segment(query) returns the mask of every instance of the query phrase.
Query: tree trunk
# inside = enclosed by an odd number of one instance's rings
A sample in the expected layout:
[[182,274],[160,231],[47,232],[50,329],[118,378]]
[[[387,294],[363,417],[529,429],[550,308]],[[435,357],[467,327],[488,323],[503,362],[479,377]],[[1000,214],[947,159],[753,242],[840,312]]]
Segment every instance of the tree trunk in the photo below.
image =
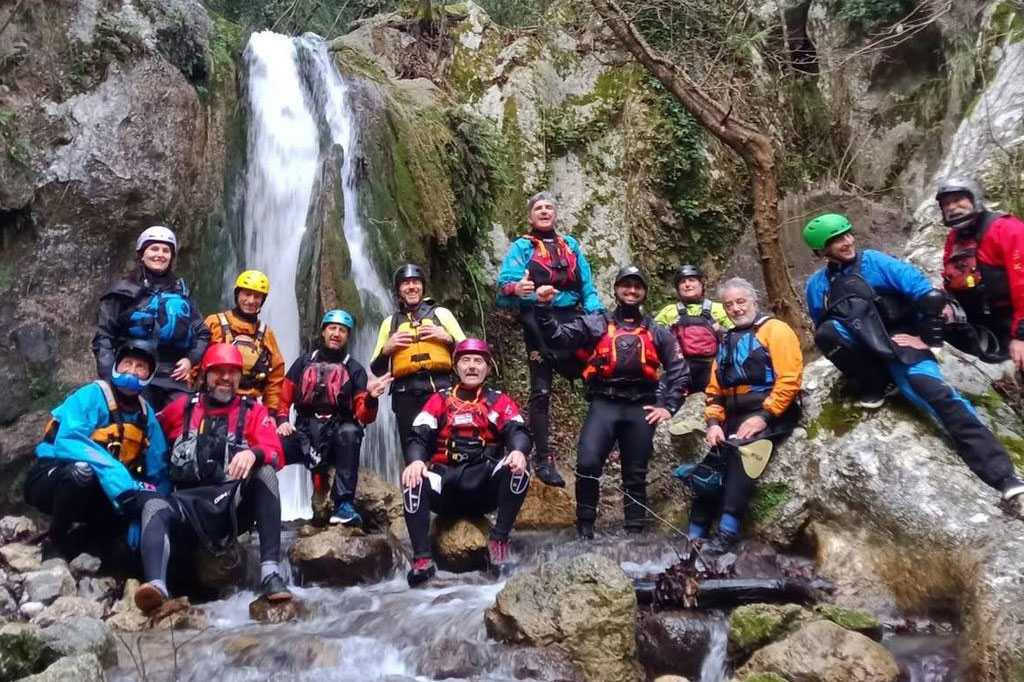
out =
[[633,24],[629,21],[614,0],[590,0],[618,40],[683,106],[700,124],[742,158],[750,174],[752,189],[754,230],[768,297],[775,314],[793,327],[807,346],[808,327],[801,302],[794,287],[781,245],[778,221],[778,195],[773,144],[770,138],[752,125],[731,115],[731,109],[725,109],[649,45]]

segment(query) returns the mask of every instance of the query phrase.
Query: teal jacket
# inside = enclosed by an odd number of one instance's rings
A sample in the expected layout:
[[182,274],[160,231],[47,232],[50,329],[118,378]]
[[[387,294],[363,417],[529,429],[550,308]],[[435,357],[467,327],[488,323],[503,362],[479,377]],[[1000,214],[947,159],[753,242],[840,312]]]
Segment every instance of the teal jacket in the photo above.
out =
[[[520,298],[508,290],[521,280],[534,253],[534,244],[528,239],[521,237],[513,242],[502,263],[497,280],[498,295],[497,300],[499,305],[507,307],[533,307],[536,303],[536,295],[526,298]],[[551,303],[554,308],[573,308],[581,304],[585,312],[589,313],[602,310],[603,306],[598,295],[590,266],[580,249],[579,243],[574,237],[559,233],[577,259],[577,268],[581,286],[579,291],[560,290]]]

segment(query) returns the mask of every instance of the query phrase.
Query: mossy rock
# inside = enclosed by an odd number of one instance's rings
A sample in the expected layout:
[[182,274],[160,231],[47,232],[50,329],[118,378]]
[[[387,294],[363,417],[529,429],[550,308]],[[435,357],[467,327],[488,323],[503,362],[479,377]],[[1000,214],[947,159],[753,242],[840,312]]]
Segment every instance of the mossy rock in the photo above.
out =
[[843,607],[832,604],[820,604],[814,607],[814,613],[819,615],[846,629],[860,633],[877,641],[881,641],[882,631],[882,625],[875,615],[863,610]]
[[757,649],[785,636],[801,623],[806,622],[811,615],[809,611],[797,605],[752,604],[739,607],[733,611],[730,617],[729,640],[729,651],[743,659]]
[[40,638],[37,629],[12,625],[4,632],[0,633],[0,682],[7,682],[19,679],[42,671],[56,659]]

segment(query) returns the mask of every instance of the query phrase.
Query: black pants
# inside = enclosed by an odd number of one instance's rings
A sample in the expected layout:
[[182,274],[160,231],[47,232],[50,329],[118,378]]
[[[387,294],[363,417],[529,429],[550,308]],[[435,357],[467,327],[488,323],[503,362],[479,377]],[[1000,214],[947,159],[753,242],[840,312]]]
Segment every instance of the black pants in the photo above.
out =
[[[705,462],[723,472],[723,490],[721,496],[694,495],[689,522],[706,527],[719,515],[727,513],[739,518],[743,518],[756,485],[756,480],[749,477],[742,466],[742,459],[737,448],[727,443],[717,445],[709,452]],[[782,416],[770,420],[766,428],[746,442],[768,438],[776,447],[789,436],[799,421],[801,414],[799,405],[794,403]],[[729,418],[723,428],[727,436],[733,434],[745,420],[756,411]]]
[[710,380],[711,374],[712,361],[691,359],[687,361],[690,374],[690,393],[703,392],[707,386]]
[[404,513],[415,558],[430,557],[430,511],[449,517],[464,517],[479,516],[497,510],[496,520],[490,534],[492,540],[506,541],[525,498],[529,482],[529,471],[515,476],[506,465],[494,472],[495,463],[487,458],[480,461],[460,466],[432,465],[429,471],[442,477],[440,494],[434,490],[425,475],[418,487],[403,489]]
[[646,412],[641,403],[593,397],[580,433],[576,474],[577,519],[582,522],[596,520],[599,497],[599,482],[607,457],[617,443],[620,454],[623,488],[625,492],[623,499],[626,528],[642,529],[646,522],[646,479],[648,463],[653,450],[654,427],[646,422]]
[[[543,461],[550,453],[549,428],[550,412],[550,397],[553,378],[555,372],[570,380],[579,379],[584,365],[568,351],[555,350],[548,348],[541,335],[535,320],[533,309],[523,309],[520,313],[528,359],[530,385],[527,412],[535,448],[534,456],[536,461]],[[552,308],[552,315],[561,324],[577,319],[582,314],[575,309],[561,308]]]
[[334,465],[336,472],[332,493],[332,499],[335,504],[353,501],[358,481],[361,445],[365,429],[358,422],[347,420],[343,421],[336,417],[321,421],[314,417],[297,420],[296,431],[292,435],[281,438],[286,463],[291,464],[300,463],[309,466],[308,448],[312,447],[319,453],[321,460],[319,467],[324,468]]
[[77,463],[55,460],[38,460],[29,472],[25,484],[26,502],[50,517],[49,535],[51,546],[69,561],[85,551],[107,561],[115,551],[123,549],[130,519],[116,511],[101,487],[92,467],[83,462]]
[[890,382],[895,383],[905,397],[931,417],[949,436],[959,456],[980,479],[990,486],[997,489],[1015,481],[1015,474],[1008,454],[991,431],[980,421],[972,405],[943,380],[937,363],[930,353],[922,353],[921,359],[913,363],[893,362],[887,363],[870,355],[860,346],[846,338],[829,322],[819,327],[814,340],[843,374],[865,385],[882,386]]
[[[195,545],[198,537],[180,500],[172,493],[170,497],[154,497],[146,501],[142,508],[141,551],[144,576],[147,581],[159,579],[166,582],[168,564],[172,549],[172,540],[190,549]],[[247,532],[255,524],[259,539],[260,562],[279,562],[281,549],[281,513],[277,474],[272,466],[260,464],[254,467],[240,488],[235,509],[238,533]]]
[[413,422],[431,395],[440,390],[451,387],[452,383],[450,374],[445,373],[440,375],[414,376],[395,380],[392,392],[392,409],[395,415],[400,439],[400,445],[403,451],[411,431]]

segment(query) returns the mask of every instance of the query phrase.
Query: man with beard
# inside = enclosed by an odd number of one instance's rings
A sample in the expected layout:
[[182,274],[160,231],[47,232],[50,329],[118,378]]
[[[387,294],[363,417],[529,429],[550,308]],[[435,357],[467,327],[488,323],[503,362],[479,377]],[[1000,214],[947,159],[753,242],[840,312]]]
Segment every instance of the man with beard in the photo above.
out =
[[673,334],[643,314],[641,307],[646,298],[647,282],[640,268],[626,266],[617,273],[614,286],[616,309],[610,314],[599,312],[568,322],[560,322],[549,306],[558,293],[553,286],[545,285],[537,290],[537,319],[542,331],[554,347],[579,351],[588,357],[583,376],[590,406],[579,437],[576,477],[577,531],[582,538],[593,539],[598,506],[600,476],[609,453],[617,444],[621,458],[625,527],[628,532],[644,532],[646,525],[646,479],[648,462],[652,453],[655,428],[678,410],[688,387],[689,377],[687,366]]
[[987,210],[982,189],[975,182],[965,179],[950,179],[939,186],[936,197],[945,225],[949,227],[943,258],[943,286],[956,303],[947,313],[948,328],[947,339],[951,344],[988,362],[1000,362],[1010,357],[1019,371],[1024,369],[1024,223],[1016,217]]
[[181,548],[194,546],[196,540],[216,555],[233,550],[237,536],[248,531],[255,523],[259,539],[260,569],[260,593],[271,601],[286,601],[292,597],[279,571],[281,516],[277,474],[284,462],[273,419],[263,404],[238,394],[244,364],[239,350],[229,343],[211,344],[201,360],[201,387],[197,393],[176,400],[158,415],[165,434],[173,442],[168,471],[176,490],[168,499],[158,498],[147,500],[142,509],[141,549],[146,582],[135,593],[135,604],[144,612],[156,611],[168,597],[167,570],[172,545]]
[[809,277],[805,293],[811,318],[816,326],[815,343],[825,356],[846,376],[853,380],[862,391],[861,406],[875,409],[883,404],[889,383],[893,381],[903,395],[937,422],[951,438],[959,456],[983,482],[1003,493],[1000,504],[1005,512],[1020,516],[1023,487],[1004,448],[977,415],[972,405],[945,382],[930,347],[940,347],[943,341],[943,310],[946,299],[943,293],[934,289],[922,272],[910,264],[874,250],[857,251],[850,221],[840,214],[825,214],[810,221],[804,229],[804,239],[815,254],[826,259],[826,266]]
[[395,414],[402,448],[408,437],[414,420],[431,394],[452,386],[452,348],[466,337],[453,314],[424,295],[426,279],[423,269],[408,262],[397,269],[393,278],[394,290],[399,302],[399,311],[382,321],[370,366],[371,371],[378,376],[390,373],[393,378],[391,387],[392,409]]
[[488,547],[491,566],[499,569],[507,560],[509,534],[524,500],[529,482],[526,457],[532,444],[516,404],[509,396],[483,386],[492,365],[491,351],[484,340],[468,338],[456,346],[454,353],[457,385],[433,394],[415,420],[405,451],[407,466],[402,474],[405,517],[413,550],[413,565],[407,576],[410,587],[424,583],[437,572],[431,555],[429,531],[431,510],[442,516],[477,516],[497,510],[494,526],[490,531]]
[[564,487],[565,483],[556,468],[549,441],[550,397],[553,373],[557,372],[570,381],[578,378],[583,367],[579,360],[570,352],[552,346],[544,336],[535,316],[538,287],[548,285],[556,288],[556,294],[550,305],[553,317],[559,322],[566,323],[576,320],[584,313],[598,312],[603,308],[594,285],[590,267],[573,236],[556,233],[557,211],[553,198],[548,192],[540,192],[529,199],[527,208],[530,232],[513,242],[502,264],[497,280],[499,305],[518,309],[527,349],[530,383],[528,407],[529,423],[536,445],[534,468],[537,479],[547,485]]
[[696,540],[704,538],[718,516],[718,535],[711,543],[724,551],[731,548],[739,537],[740,523],[767,459],[759,471],[753,470],[742,448],[755,441],[769,441],[775,446],[787,437],[798,423],[801,413],[798,397],[801,389],[803,363],[799,340],[795,332],[784,322],[760,311],[756,289],[743,278],[731,278],[718,289],[723,305],[734,327],[726,332],[715,359],[706,393],[707,444],[711,450],[699,464],[683,464],[672,474],[686,483],[694,490],[687,537]]

